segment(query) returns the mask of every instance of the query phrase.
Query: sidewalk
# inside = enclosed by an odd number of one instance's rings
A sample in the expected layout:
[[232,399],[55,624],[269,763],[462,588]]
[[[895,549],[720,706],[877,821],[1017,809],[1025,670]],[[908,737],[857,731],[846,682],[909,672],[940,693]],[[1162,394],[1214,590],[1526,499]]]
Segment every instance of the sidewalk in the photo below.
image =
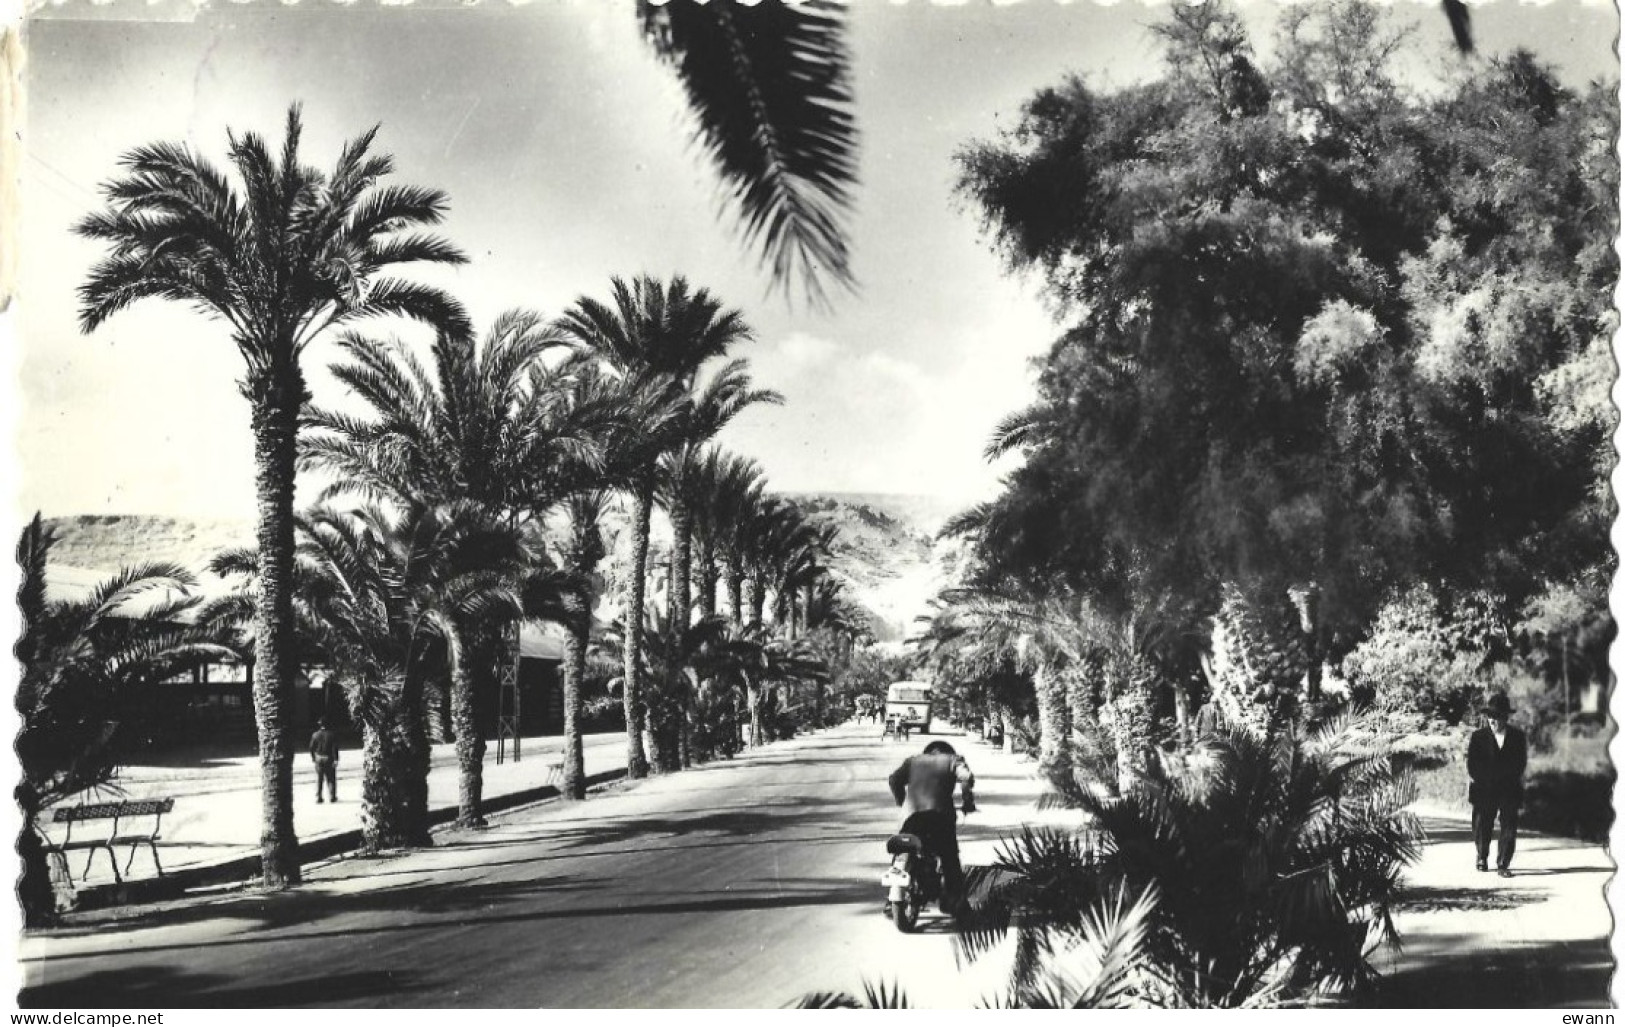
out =
[[[174,895],[187,888],[247,880],[257,874],[261,825],[261,781],[258,757],[250,756],[204,760],[189,766],[126,766],[114,783],[122,794],[94,798],[89,801],[174,797],[174,809],[163,817],[158,849],[163,871],[161,880],[147,846],[138,847],[130,871],[123,871],[129,848],[117,847],[126,887],[118,888],[105,850],[95,852],[88,877],[83,877],[90,851],[76,850],[67,854],[81,908]],[[295,825],[303,861],[328,857],[360,846],[360,747],[342,749],[337,777],[338,803],[315,802],[315,769],[307,756],[296,758],[294,778]],[[522,761],[497,764],[495,743],[488,746],[484,769],[484,806],[491,812],[557,795],[556,781],[548,783],[549,769],[562,757],[562,736],[541,736],[522,739]],[[433,746],[429,779],[431,821],[439,824],[455,818],[458,799],[458,771],[454,744]],[[584,736],[584,763],[590,785],[604,782],[624,774],[625,738],[623,731]],[[94,821],[74,826],[75,839],[104,836],[112,821]],[[67,825],[52,824],[47,811],[44,825],[52,840],[62,839]],[[149,828],[151,817],[120,825],[122,833]]]
[[1371,959],[1383,980],[1367,1005],[1390,1007],[1518,1008],[1603,1007],[1610,1005],[1609,984],[1615,966],[1609,943],[1612,919],[1604,891],[1616,867],[1603,845],[1521,831],[1509,880],[1474,870],[1475,852],[1468,818],[1454,811],[1416,806],[1428,836],[1420,859],[1406,870],[1393,920],[1401,938],[1399,950],[1385,945]]

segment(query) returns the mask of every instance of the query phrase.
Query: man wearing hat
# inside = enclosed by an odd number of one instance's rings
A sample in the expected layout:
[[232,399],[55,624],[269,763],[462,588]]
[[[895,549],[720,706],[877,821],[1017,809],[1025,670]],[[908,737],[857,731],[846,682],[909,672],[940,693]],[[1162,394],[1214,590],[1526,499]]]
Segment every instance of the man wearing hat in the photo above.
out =
[[1496,691],[1482,707],[1487,723],[1471,735],[1468,749],[1469,801],[1472,808],[1472,824],[1477,853],[1476,869],[1487,873],[1490,839],[1498,816],[1501,828],[1497,853],[1497,871],[1502,878],[1511,877],[1510,866],[1515,848],[1518,816],[1523,794],[1523,777],[1527,762],[1527,740],[1524,732],[1508,723],[1512,708],[1505,693]]

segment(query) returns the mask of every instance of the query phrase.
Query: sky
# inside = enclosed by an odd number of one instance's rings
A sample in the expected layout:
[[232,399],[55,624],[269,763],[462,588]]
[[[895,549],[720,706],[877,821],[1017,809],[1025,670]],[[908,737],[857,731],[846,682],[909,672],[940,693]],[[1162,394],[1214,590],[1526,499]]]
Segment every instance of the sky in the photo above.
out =
[[[220,325],[172,303],[144,302],[87,335],[77,329],[74,291],[99,251],[68,228],[92,208],[120,153],[149,140],[180,141],[221,160],[228,128],[278,136],[289,103],[303,103],[306,159],[329,166],[343,140],[378,123],[377,147],[396,157],[396,181],[441,187],[452,201],[444,233],[473,257],[468,267],[419,275],[455,290],[482,325],[512,306],[555,315],[580,295],[606,296],[611,275],[682,274],[743,310],[756,338],[740,347],[758,383],[784,393],[785,405],[746,412],[721,441],[759,461],[776,490],[928,493],[966,504],[994,493],[1001,469],[980,457],[993,425],[1031,399],[1031,362],[1058,333],[1033,284],[1007,273],[954,190],[956,149],[1013,126],[1025,98],[1072,72],[1109,87],[1156,74],[1161,56],[1146,27],[1164,15],[1140,2],[905,5],[861,0],[852,8],[850,42],[863,151],[851,239],[860,291],[816,312],[771,290],[759,259],[742,245],[709,166],[691,142],[680,88],[642,42],[630,0],[350,10],[316,3],[213,6],[123,2],[99,8],[80,3],[48,7],[29,22],[21,265],[15,321],[22,339],[17,418],[18,512],[252,517],[253,491],[248,405],[235,388],[242,362]],[[1491,54],[1525,44],[1576,84],[1617,73],[1613,7],[1567,0],[1539,7],[1503,1],[1473,8],[1480,49]],[[1417,24],[1410,61],[1420,75],[1451,66],[1447,24],[1432,1],[1397,4],[1396,15]],[[318,343],[306,360],[317,401],[343,406],[346,398],[323,369],[334,353]],[[1276,6],[1252,2],[1241,9],[1265,51]]]

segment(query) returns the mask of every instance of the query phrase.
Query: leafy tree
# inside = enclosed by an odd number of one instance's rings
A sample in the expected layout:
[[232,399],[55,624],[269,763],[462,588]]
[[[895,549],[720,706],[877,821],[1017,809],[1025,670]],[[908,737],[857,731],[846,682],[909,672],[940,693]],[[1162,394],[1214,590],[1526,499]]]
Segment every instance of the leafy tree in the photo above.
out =
[[329,174],[300,162],[301,118],[298,107],[290,109],[279,157],[258,134],[230,135],[229,158],[240,184],[184,145],[160,143],[137,147],[122,158],[123,174],[104,185],[108,206],[79,222],[77,232],[107,245],[108,252],[80,287],[82,328],[90,332],[120,310],[144,298],[178,301],[225,325],[246,366],[239,388],[251,405],[255,453],[259,548],[264,557],[256,629],[254,701],[263,772],[262,880],[266,887],[282,888],[300,881],[292,802],[291,692],[295,670],[291,588],[296,444],[299,412],[308,397],[299,359],[312,341],[330,329],[368,316],[395,315],[433,324],[453,335],[467,330],[458,305],[437,290],[389,276],[398,265],[420,262],[458,264],[466,259],[454,246],[420,228],[440,223],[447,205],[443,193],[430,189],[380,184],[394,169],[389,156],[370,154],[376,128],[350,141]]
[[1357,644],[1391,590],[1425,579],[1500,594],[1513,609],[1549,582],[1574,579],[1608,554],[1599,499],[1610,463],[1601,338],[1612,330],[1614,167],[1603,155],[1618,133],[1601,86],[1576,95],[1525,53],[1494,62],[1438,98],[1409,93],[1389,69],[1403,36],[1370,4],[1336,3],[1287,11],[1273,62],[1256,60],[1238,20],[1220,5],[1175,8],[1160,32],[1169,54],[1162,79],[1106,92],[1075,79],[1037,94],[1008,134],[960,152],[961,186],[1011,267],[1036,269],[1067,326],[1041,366],[1038,401],[1000,426],[991,449],[1026,455],[1001,498],[977,514],[985,573],[1044,594],[1061,583],[1119,614],[1147,604],[1166,608],[1174,636],[1188,639],[1228,609],[1262,633],[1255,656],[1294,653],[1292,675],[1316,698],[1322,668]]

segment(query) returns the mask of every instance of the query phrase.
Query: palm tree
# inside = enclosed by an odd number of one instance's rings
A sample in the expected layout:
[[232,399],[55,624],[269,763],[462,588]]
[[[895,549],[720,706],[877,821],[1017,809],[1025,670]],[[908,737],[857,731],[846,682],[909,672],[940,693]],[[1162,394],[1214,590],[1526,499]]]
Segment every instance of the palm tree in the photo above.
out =
[[564,696],[565,768],[561,794],[570,799],[585,798],[585,777],[580,720],[583,708],[582,692],[590,646],[598,566],[608,554],[602,526],[616,488],[625,487],[650,459],[658,459],[676,428],[678,409],[663,386],[615,378],[590,359],[570,359],[532,386],[532,395],[553,397],[552,410],[539,416],[571,422],[589,430],[597,444],[591,455],[560,452],[557,460],[533,465],[527,488],[539,518],[551,504],[565,516],[556,547],[562,566],[557,617],[565,629]]
[[[751,337],[740,312],[726,309],[704,289],[692,293],[685,279],[678,277],[665,285],[645,275],[630,283],[618,278],[612,279],[612,305],[606,305],[589,297],[581,297],[561,318],[560,327],[582,350],[598,358],[626,380],[630,391],[655,390],[676,398],[690,394],[701,368],[736,342]],[[643,683],[636,654],[641,651],[650,529],[659,465],[659,454],[651,455],[629,471],[627,491],[632,503],[631,562],[624,616],[628,632],[625,654],[624,697],[628,735],[627,774],[634,779],[646,776],[649,767],[643,748]]]
[[1019,988],[1035,980],[1051,954],[1101,895],[1154,889],[1158,899],[1150,917],[1146,951],[1167,991],[1188,1006],[1236,1006],[1277,1001],[1284,990],[1360,984],[1374,977],[1366,955],[1392,928],[1389,916],[1401,869],[1418,856],[1419,824],[1405,808],[1415,797],[1414,784],[1381,750],[1371,753],[1374,724],[1344,715],[1269,732],[1229,722],[1208,708],[1190,749],[1177,755],[1157,754],[1142,779],[1120,797],[1108,798],[1074,785],[1063,789],[1059,800],[1090,817],[1088,831],[1072,834],[1044,827],[1007,840],[996,864],[997,881],[975,925],[960,938],[964,951],[973,957],[1012,929],[1017,935],[1012,980]]
[[[690,398],[678,401],[678,446],[660,462],[659,492],[672,526],[672,585],[669,598],[672,621],[680,635],[692,619],[693,518],[696,511],[705,508],[710,500],[709,490],[716,485],[715,473],[708,473],[708,459],[701,447],[742,411],[752,405],[783,402],[777,392],[752,389],[743,359],[726,364]],[[680,678],[668,683],[678,693],[682,720],[678,725],[655,725],[650,735],[659,751],[650,755],[661,769],[670,770],[689,762],[681,756],[686,753],[688,690]],[[674,726],[678,730],[675,740],[667,737]]]
[[947,589],[934,603],[928,639],[933,654],[969,649],[983,655],[982,662],[990,666],[1008,658],[1032,677],[1036,693],[1040,738],[1039,767],[1047,777],[1063,772],[1072,726],[1064,674],[1090,658],[1096,650],[1107,643],[1106,625],[1079,598],[1060,592],[1047,596],[1036,596],[1018,586]]
[[93,587],[83,597],[66,600],[47,598],[46,574],[55,535],[37,513],[21,534],[15,551],[22,578],[17,598],[21,623],[15,647],[20,673],[15,705],[20,719],[14,742],[20,772],[15,791],[24,822],[17,846],[24,866],[18,893],[29,927],[48,921],[55,910],[39,819],[42,810],[74,794],[106,784],[125,755],[129,731],[120,732],[121,711],[130,710],[139,691],[208,658],[232,655],[218,634],[179,622],[198,602],[189,589],[196,583],[186,568],[154,561],[125,567]]
[[743,626],[742,591],[744,577],[742,555],[737,544],[765,493],[766,480],[759,465],[753,460],[714,447],[708,451],[703,476],[706,480],[704,486],[696,490],[700,505],[696,509],[696,537],[699,544],[699,597],[702,616],[717,614],[719,589],[726,584],[730,618],[735,627]]
[[[536,465],[579,456],[594,446],[590,424],[538,417],[535,404],[552,402],[550,389],[538,397],[531,379],[548,348],[562,344],[551,326],[535,313],[515,309],[496,318],[479,346],[470,337],[442,334],[435,342],[429,367],[398,339],[381,340],[349,332],[338,340],[349,362],[334,365],[333,375],[372,410],[370,419],[320,408],[309,411],[299,449],[300,467],[328,472],[334,478],[321,497],[350,493],[387,500],[402,510],[420,503],[443,509],[459,504],[475,503],[489,516],[514,524],[533,499],[527,487]],[[476,695],[494,689],[496,661],[504,657],[500,627],[467,622],[454,625],[468,672],[453,680],[449,699],[460,767],[458,825],[480,827],[485,736],[476,716]]]
[[[408,507],[397,515],[371,502],[352,512],[321,505],[297,520],[295,617],[303,646],[332,670],[363,733],[363,830],[366,850],[428,844],[429,731],[426,692],[429,681],[440,675],[451,679],[454,693],[470,671],[462,623],[517,615],[520,599],[515,582],[537,560],[514,528],[493,519],[476,504]],[[245,576],[243,589],[206,605],[202,615],[218,623],[248,616],[260,576],[260,560],[254,550],[230,550],[216,555],[211,567],[218,573]]]
[[308,398],[300,361],[306,346],[331,327],[372,315],[398,315],[431,323],[453,336],[467,327],[459,306],[437,290],[386,275],[404,262],[463,263],[463,254],[436,235],[413,230],[439,223],[447,207],[444,195],[435,190],[379,184],[394,168],[389,156],[369,154],[376,128],[347,143],[330,175],[300,163],[301,121],[297,105],[288,114],[280,159],[257,134],[230,135],[229,157],[241,186],[182,144],[151,144],[131,150],[121,161],[126,173],[104,185],[108,208],[85,217],[75,228],[80,234],[107,243],[109,252],[80,287],[80,323],[87,333],[139,299],[177,300],[225,324],[246,365],[239,387],[252,406],[258,516],[257,541],[264,556],[256,630],[254,701],[263,773],[262,881],[269,888],[287,887],[301,880],[292,803],[291,689],[295,670],[291,587],[296,443],[299,410]]

